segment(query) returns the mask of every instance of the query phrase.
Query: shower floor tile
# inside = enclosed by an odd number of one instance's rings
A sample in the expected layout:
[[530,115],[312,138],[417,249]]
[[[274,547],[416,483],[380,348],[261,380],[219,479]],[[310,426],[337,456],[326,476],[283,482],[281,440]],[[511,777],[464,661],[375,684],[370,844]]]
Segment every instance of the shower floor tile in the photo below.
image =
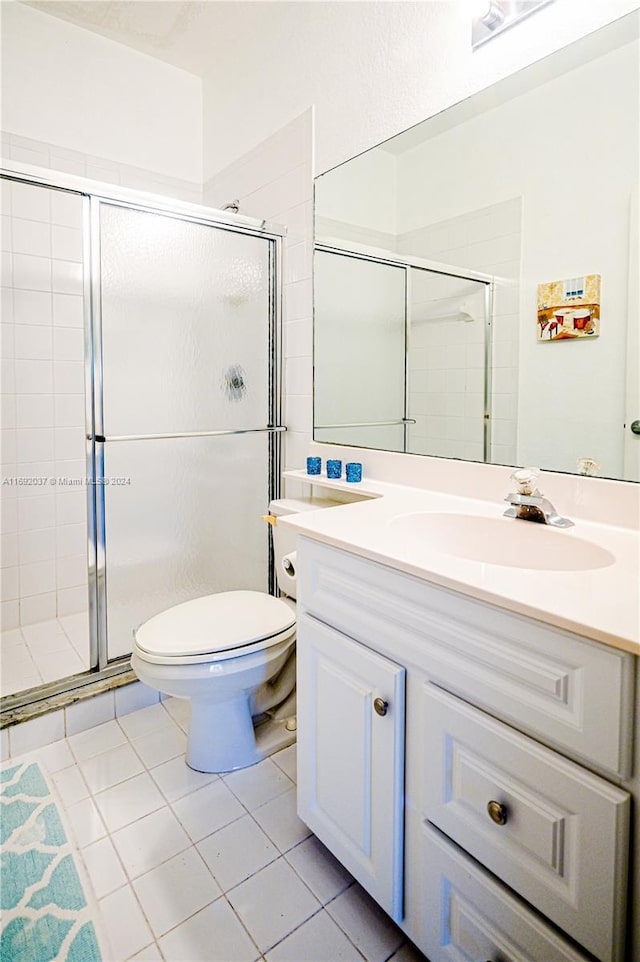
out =
[[6,696],[87,670],[89,666],[89,642],[88,617],[85,612],[29,625],[0,634],[0,656],[2,671],[0,682],[0,696]]
[[[54,773],[69,825],[95,892],[95,923],[111,944],[105,945],[104,962],[231,962],[334,962],[338,957],[349,962],[427,962],[393,923],[298,819],[295,813],[295,745],[272,756],[269,761],[232,776],[202,775],[187,768],[183,754],[158,763],[145,740],[156,732],[176,744],[183,736],[171,702],[160,702],[29,754]],[[97,772],[124,779],[107,790]]]

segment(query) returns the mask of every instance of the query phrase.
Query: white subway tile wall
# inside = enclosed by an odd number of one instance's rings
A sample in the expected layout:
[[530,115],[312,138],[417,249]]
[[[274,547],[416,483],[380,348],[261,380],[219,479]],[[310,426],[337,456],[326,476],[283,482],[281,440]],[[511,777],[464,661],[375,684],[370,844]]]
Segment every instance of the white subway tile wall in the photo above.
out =
[[[517,382],[519,340],[518,318],[520,289],[521,215],[522,199],[517,198],[399,235],[396,250],[455,266],[481,271],[496,277],[493,319],[493,380],[491,396],[491,462],[511,465],[516,463],[518,393]],[[477,435],[477,419],[484,406],[481,377],[484,362],[479,326],[456,324],[456,342],[451,341],[452,327],[450,323],[429,326],[437,341],[428,361],[427,352],[415,352],[411,359],[411,411],[417,411],[417,424],[411,430],[412,449],[419,453],[482,460],[482,445]],[[460,348],[461,337],[464,342],[464,352]],[[413,304],[419,312],[423,305]]]
[[[202,184],[165,176],[153,171],[137,168],[47,143],[33,140],[3,130],[0,136],[2,157],[6,160],[12,160],[66,173],[75,174],[106,183],[134,189],[138,189],[194,203],[202,203]],[[51,235],[51,252],[54,260],[77,260],[73,255],[77,248],[78,238],[72,234],[66,234],[62,228],[66,227],[78,229],[82,224],[65,195],[59,195],[52,202],[56,228]],[[37,220],[24,211],[32,208],[38,202],[32,198],[20,201],[17,216]]]
[[[3,187],[3,245],[6,249],[2,294],[3,351],[2,406],[2,639],[2,695],[32,687],[89,668],[86,530],[84,351],[82,277],[82,200],[78,194],[62,194],[40,186],[4,182]],[[60,619],[75,616],[73,636],[66,633]]]
[[[284,422],[288,427],[284,443],[286,469],[302,467],[312,435],[312,281],[313,223],[312,110],[308,110],[204,184],[204,203],[220,208],[235,200],[239,200],[241,213],[266,219],[286,227],[285,251],[283,357],[284,382],[283,397]],[[303,493],[300,486],[286,482],[286,494],[292,496]]]

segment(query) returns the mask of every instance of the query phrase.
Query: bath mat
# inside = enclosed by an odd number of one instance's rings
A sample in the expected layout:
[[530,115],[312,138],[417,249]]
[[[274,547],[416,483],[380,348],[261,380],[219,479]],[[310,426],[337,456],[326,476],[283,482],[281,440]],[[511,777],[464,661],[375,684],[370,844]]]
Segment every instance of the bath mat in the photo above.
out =
[[89,906],[74,859],[74,852],[45,776],[37,762],[28,762],[11,765],[0,771],[0,831],[2,884],[0,890],[0,907],[2,911],[2,930],[0,934],[0,961],[8,962],[103,962]]

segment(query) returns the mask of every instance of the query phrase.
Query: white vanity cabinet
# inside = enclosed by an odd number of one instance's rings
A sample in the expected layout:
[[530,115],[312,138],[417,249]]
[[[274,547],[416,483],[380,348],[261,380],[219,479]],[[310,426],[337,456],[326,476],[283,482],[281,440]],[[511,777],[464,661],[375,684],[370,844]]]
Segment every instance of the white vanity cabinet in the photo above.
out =
[[297,653],[298,687],[304,691],[304,710],[298,714],[298,804],[300,816],[393,918],[400,922],[402,915],[404,754],[405,712],[405,670],[397,664],[302,613],[297,630],[305,638]]
[[[305,821],[401,926],[432,962],[579,962],[632,962],[627,899],[631,801],[628,786],[633,787],[634,656],[441,588],[336,548],[301,537],[298,543],[298,633],[299,813]],[[389,703],[388,715],[376,716],[374,699]],[[404,806],[399,786],[404,751]]]

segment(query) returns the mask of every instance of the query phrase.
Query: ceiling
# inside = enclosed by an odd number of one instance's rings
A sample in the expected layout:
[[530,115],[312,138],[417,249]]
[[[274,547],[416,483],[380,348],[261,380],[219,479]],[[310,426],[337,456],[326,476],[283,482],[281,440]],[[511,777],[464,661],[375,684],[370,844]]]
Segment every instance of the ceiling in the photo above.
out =
[[231,43],[240,50],[245,33],[260,31],[265,24],[276,20],[289,4],[285,2],[239,2],[235,0],[20,0],[27,5],[123,44],[201,77],[206,74],[216,56],[216,49],[223,45],[226,51]]

